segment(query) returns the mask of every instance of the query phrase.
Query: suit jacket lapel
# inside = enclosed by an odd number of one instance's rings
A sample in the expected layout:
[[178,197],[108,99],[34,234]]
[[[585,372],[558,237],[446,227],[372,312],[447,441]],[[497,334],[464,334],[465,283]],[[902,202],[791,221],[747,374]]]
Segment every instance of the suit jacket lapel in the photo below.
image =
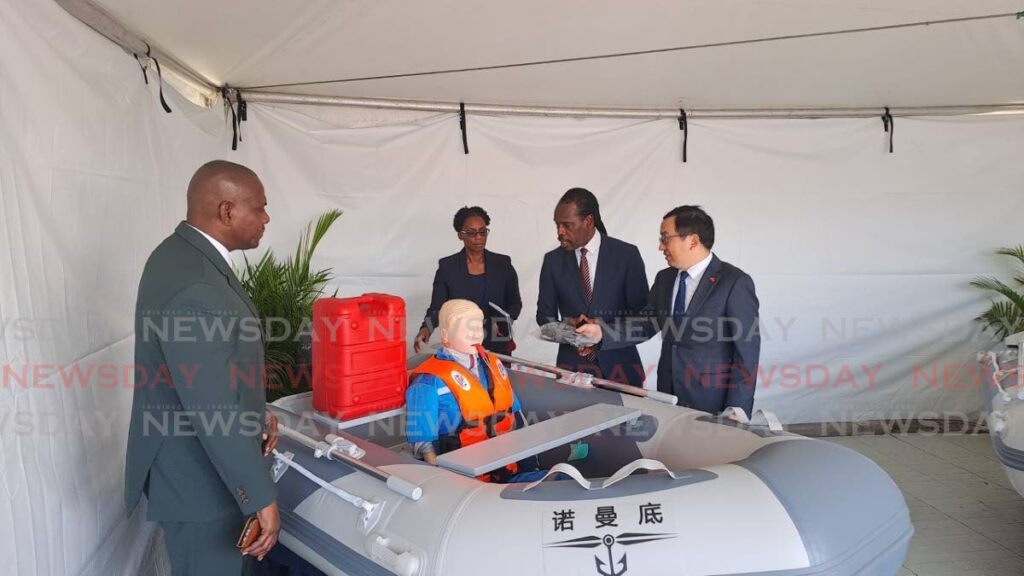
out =
[[244,302],[254,317],[259,318],[258,311],[239,281],[237,277],[223,257],[211,243],[189,224],[183,222],[176,228],[175,232],[203,254],[226,278],[229,285]]
[[601,280],[603,279],[607,280],[610,274],[609,269],[614,266],[611,260],[609,248],[610,244],[602,239],[602,243],[598,254],[597,263],[593,284],[593,298],[592,302],[596,302],[598,297],[599,287],[602,285]]
[[701,278],[697,288],[686,311],[686,315],[692,317],[698,313],[709,295],[714,289],[718,282],[718,274],[721,268],[721,263],[717,256],[712,256],[712,259]]

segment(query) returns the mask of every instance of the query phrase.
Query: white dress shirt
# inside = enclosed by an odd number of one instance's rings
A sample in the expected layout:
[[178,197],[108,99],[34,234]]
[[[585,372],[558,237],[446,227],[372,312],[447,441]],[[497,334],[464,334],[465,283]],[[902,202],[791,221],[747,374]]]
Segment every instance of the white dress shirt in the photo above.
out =
[[203,231],[190,224],[187,224],[198,232],[212,244],[222,256],[230,269],[232,269],[232,264],[229,256],[229,252],[227,248],[217,240]]
[[[590,286],[593,291],[595,284],[597,264],[601,242],[601,236],[600,232],[595,231],[593,238],[584,246],[587,250],[587,258],[589,270]],[[581,261],[582,248],[574,250],[578,266]]]
[[[709,252],[708,256],[703,259],[686,270],[688,277],[686,281],[685,306],[688,309],[694,294],[705,271],[712,260],[713,254]],[[681,274],[677,274],[673,289],[671,303],[673,314],[677,295],[678,293]]]

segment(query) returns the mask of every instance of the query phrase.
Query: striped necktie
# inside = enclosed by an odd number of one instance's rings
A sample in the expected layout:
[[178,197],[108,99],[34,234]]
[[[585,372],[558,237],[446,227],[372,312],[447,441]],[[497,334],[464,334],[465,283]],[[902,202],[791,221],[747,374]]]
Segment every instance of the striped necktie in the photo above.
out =
[[587,247],[581,248],[580,267],[581,277],[586,299],[589,304],[592,300],[593,294],[593,289],[591,283],[589,263],[587,257]]

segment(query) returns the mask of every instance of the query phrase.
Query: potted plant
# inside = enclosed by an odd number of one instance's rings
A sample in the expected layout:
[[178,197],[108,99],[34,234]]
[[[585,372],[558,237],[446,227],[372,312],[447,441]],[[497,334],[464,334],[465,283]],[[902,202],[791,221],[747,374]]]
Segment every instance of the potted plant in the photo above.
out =
[[241,283],[254,303],[265,331],[266,396],[268,402],[289,395],[310,390],[312,383],[310,358],[312,306],[323,294],[324,287],[333,279],[332,269],[312,270],[311,261],[317,247],[335,221],[342,215],[341,210],[334,209],[324,213],[313,223],[309,224],[300,238],[294,254],[281,262],[269,248],[257,262],[253,263],[246,258],[242,269],[236,271]]
[[[1002,299],[992,301],[991,307],[975,319],[980,322],[988,329],[992,331],[997,339],[1001,340],[1010,335],[1024,331],[1024,295],[1016,288],[1003,282],[995,277],[979,277],[972,281],[971,285],[994,293]],[[1012,257],[1019,268],[1013,279],[1017,287],[1024,287],[1024,245],[1018,245],[1014,247],[1004,247],[997,250],[995,254]]]

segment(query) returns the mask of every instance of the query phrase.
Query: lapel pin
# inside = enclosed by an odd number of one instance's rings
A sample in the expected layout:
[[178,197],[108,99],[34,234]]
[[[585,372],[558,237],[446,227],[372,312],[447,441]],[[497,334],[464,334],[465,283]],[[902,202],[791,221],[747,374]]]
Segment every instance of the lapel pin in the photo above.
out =
[[709,279],[708,278],[710,284],[715,284],[717,281],[717,276],[710,276]]

